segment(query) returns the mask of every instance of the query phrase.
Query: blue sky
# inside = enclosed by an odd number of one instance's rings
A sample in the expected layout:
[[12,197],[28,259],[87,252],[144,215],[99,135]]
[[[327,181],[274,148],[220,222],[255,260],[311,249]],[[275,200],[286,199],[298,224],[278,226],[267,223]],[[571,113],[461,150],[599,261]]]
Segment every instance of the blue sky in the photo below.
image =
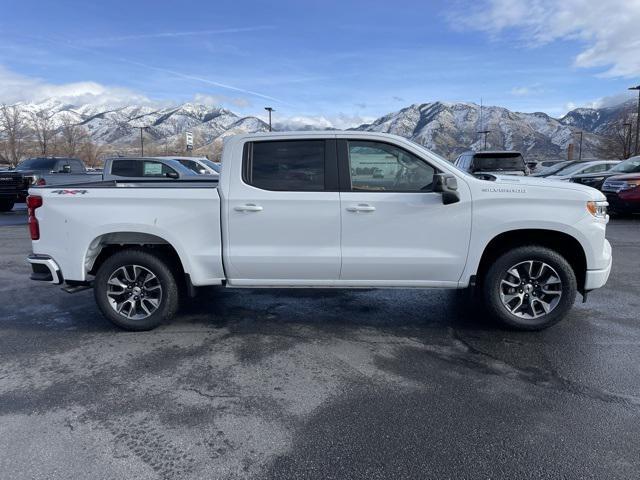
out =
[[640,2],[617,0],[564,0],[501,0],[413,2],[370,1],[366,2],[195,1],[167,2],[154,1],[42,2],[3,0],[0,21],[0,102],[31,100],[50,95],[129,102],[140,101],[171,103],[195,100],[221,104],[239,113],[261,115],[264,105],[272,105],[281,117],[324,117],[335,123],[351,123],[376,117],[411,104],[438,100],[483,102],[521,111],[542,111],[559,116],[574,106],[586,106],[627,97],[626,88],[640,82],[640,16]]

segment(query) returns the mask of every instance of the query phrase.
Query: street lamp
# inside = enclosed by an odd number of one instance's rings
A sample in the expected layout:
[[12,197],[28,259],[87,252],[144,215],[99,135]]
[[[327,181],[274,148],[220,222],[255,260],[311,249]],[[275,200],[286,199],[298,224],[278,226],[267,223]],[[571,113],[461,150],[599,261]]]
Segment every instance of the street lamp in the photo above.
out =
[[133,127],[140,129],[140,135],[141,153],[141,157],[144,157],[144,151],[143,134],[143,130],[149,129],[149,127],[147,126],[139,126],[137,127]]
[[638,104],[636,122],[635,145],[634,151],[636,155],[640,152],[639,147],[640,125],[640,85],[633,87],[629,87],[628,90],[638,90]]
[[476,132],[479,134],[484,134],[484,150],[488,149],[487,148],[487,136],[489,132],[490,134],[490,130],[484,130]]
[[[625,159],[630,157],[631,151],[631,141],[632,123],[623,123],[624,130],[624,134],[623,141],[624,145],[623,149],[624,151],[623,156]],[[628,126],[628,131],[626,130]]]
[[275,111],[272,107],[265,107],[265,110],[267,110],[269,115],[269,131],[272,131],[272,112]]

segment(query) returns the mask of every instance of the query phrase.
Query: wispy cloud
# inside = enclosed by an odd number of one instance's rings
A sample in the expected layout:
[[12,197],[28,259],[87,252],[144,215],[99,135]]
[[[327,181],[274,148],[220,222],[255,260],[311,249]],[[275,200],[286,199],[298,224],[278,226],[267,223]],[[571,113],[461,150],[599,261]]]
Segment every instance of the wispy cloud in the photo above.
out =
[[224,34],[243,33],[267,30],[273,30],[275,27],[271,25],[263,25],[259,26],[230,28],[206,30],[184,31],[161,32],[141,34],[126,35],[118,36],[92,38],[87,43],[95,46],[108,43],[134,40],[172,38],[183,37],[203,36]]
[[604,68],[601,75],[609,77],[632,77],[640,75],[640,57],[638,53],[640,46],[640,1],[633,0],[479,0],[450,15],[451,25],[482,31],[495,38],[506,31],[513,31],[520,35],[524,42],[533,46],[545,45],[551,42],[560,40],[580,42],[582,50],[574,59],[574,66],[581,68]]

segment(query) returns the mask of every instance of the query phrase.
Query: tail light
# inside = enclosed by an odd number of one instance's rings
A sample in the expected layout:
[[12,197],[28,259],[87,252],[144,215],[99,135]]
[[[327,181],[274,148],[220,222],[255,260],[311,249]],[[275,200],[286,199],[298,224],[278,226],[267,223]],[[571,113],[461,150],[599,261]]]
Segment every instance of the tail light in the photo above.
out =
[[41,186],[46,185],[46,180],[43,178],[39,178],[35,183],[36,185]]
[[38,221],[35,215],[35,210],[43,205],[43,200],[41,196],[29,195],[27,198],[27,202],[28,222],[30,234],[32,240],[39,240],[40,236],[39,225]]

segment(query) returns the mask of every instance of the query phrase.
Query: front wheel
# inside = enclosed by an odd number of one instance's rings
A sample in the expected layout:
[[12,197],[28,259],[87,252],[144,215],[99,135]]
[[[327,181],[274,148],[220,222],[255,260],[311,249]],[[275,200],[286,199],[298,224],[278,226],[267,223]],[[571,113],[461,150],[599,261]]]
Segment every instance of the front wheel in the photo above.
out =
[[131,249],[118,252],[107,259],[98,269],[94,282],[94,291],[95,299],[103,315],[113,323],[122,328],[135,331],[151,330],[169,319],[175,314],[178,304],[178,290],[174,276],[167,263],[157,256],[140,249]]
[[483,292],[486,305],[491,315],[504,325],[521,330],[539,330],[549,327],[562,319],[573,305],[577,291],[577,283],[574,271],[564,257],[550,249],[538,246],[518,247],[498,257],[487,271],[483,284]]

